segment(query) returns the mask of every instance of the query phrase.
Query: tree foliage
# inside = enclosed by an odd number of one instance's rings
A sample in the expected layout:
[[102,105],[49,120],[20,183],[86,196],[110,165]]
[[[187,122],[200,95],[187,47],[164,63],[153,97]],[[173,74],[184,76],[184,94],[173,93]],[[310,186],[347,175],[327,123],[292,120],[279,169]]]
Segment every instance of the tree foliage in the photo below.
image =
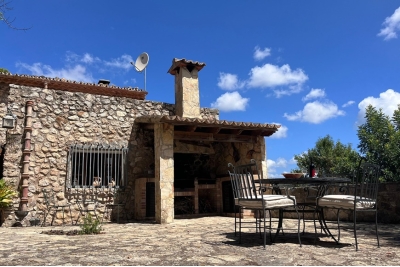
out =
[[13,187],[4,181],[6,180],[0,179],[0,209],[3,209],[9,207],[13,204],[13,198],[19,193],[12,188]]
[[349,177],[353,176],[356,170],[360,160],[360,155],[352,148],[350,144],[345,145],[338,141],[334,141],[331,136],[328,135],[318,139],[314,148],[308,149],[307,152],[294,156],[294,158],[297,162],[297,164],[300,169],[295,171],[307,170],[312,161],[318,170],[319,176],[333,174]]
[[9,71],[7,69],[3,68],[0,67],[0,73],[9,73]]
[[11,1],[1,0],[0,1],[0,22],[2,22],[8,26],[10,28],[16,30],[22,30],[24,31],[30,29],[28,28],[19,28],[14,26],[13,24],[15,20],[15,18],[11,19],[8,17],[7,16],[7,12],[11,11],[13,8],[9,6],[10,2]]
[[358,127],[358,137],[360,141],[358,147],[361,153],[365,156],[368,161],[380,165],[382,177],[381,178],[382,181],[400,181],[400,104],[397,110],[395,110],[392,119],[380,109],[378,110],[370,104],[366,109],[366,122]]

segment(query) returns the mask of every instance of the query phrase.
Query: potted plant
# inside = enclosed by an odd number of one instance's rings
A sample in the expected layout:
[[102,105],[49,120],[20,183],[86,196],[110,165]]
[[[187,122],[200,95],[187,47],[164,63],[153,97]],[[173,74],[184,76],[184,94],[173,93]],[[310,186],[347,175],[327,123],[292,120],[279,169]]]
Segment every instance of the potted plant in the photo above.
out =
[[2,225],[3,221],[3,211],[12,206],[13,202],[13,198],[18,195],[17,191],[13,189],[11,185],[8,184],[5,180],[1,179],[0,180],[0,226]]

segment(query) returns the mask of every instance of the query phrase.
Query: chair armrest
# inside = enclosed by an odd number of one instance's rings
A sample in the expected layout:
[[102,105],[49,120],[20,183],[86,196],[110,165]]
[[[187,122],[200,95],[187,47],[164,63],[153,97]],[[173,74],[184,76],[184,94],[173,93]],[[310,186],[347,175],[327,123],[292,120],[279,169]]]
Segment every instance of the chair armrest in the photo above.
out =
[[268,186],[262,185],[260,186],[259,187],[259,194],[261,195],[265,194],[265,191],[266,193],[268,189],[272,189],[273,188]]
[[354,195],[355,193],[356,188],[356,184],[350,184],[348,185],[344,185],[339,187],[339,189],[338,189],[340,193],[348,195]]

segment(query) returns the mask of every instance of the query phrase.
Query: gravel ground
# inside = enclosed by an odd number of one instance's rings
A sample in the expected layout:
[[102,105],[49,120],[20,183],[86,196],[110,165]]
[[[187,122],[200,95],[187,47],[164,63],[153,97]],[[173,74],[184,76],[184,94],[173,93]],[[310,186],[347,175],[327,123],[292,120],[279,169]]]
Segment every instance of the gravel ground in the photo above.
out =
[[135,222],[116,224],[104,224],[102,233],[97,235],[76,235],[79,226],[49,227],[26,227],[0,228],[0,265],[18,265],[22,266],[41,265],[190,265],[312,265],[326,266],[339,265],[343,266],[356,265],[391,265],[400,265],[400,225],[386,224],[379,225],[381,247],[377,249],[377,244],[373,224],[362,224],[358,232],[359,240],[359,251],[355,252],[353,233],[349,230],[342,230],[341,244],[336,244],[331,238],[318,234],[318,241],[314,244],[314,231],[312,222],[306,222],[306,232],[302,237],[302,247],[299,246],[296,234],[289,230],[294,226],[295,221],[288,219],[284,220],[285,234],[279,235],[274,245],[268,241],[265,251],[262,245],[262,239],[251,229],[246,229],[242,236],[242,241],[240,245],[234,233],[234,218],[216,216],[191,219],[175,219],[174,224],[162,225],[149,222]]

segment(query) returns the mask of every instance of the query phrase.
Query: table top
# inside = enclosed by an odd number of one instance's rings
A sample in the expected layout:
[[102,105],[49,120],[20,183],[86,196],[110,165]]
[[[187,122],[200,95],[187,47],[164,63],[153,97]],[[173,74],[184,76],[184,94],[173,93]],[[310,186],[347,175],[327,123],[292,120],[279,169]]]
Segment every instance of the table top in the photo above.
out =
[[331,177],[311,178],[307,177],[305,178],[272,178],[262,179],[258,180],[259,182],[267,184],[323,184],[336,183],[334,184],[340,183],[347,183],[351,182],[351,179],[347,178],[339,177]]

